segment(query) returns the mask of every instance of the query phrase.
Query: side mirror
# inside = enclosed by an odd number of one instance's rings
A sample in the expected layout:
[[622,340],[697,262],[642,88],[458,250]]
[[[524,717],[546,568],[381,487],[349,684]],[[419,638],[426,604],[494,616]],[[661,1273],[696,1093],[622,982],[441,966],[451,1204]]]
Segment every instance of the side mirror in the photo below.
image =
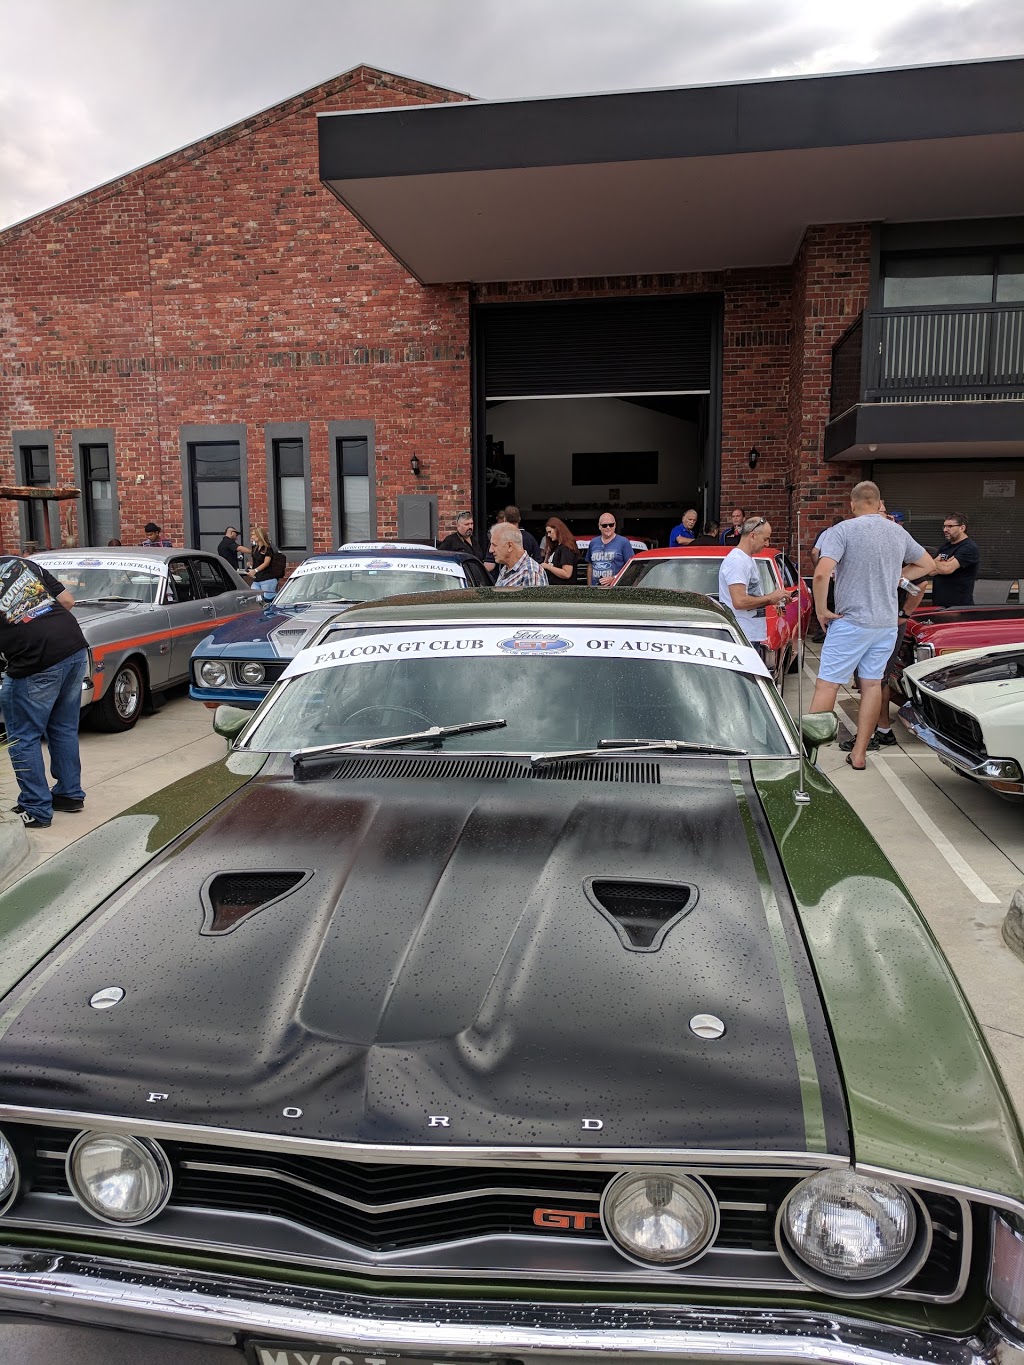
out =
[[223,704],[218,706],[215,712],[213,723],[213,728],[215,732],[223,737],[230,743],[241,731],[252,717],[253,711]]
[[815,712],[804,714],[801,719],[800,726],[802,743],[809,762],[814,763],[816,760],[818,748],[835,740],[838,730],[838,718],[834,712]]

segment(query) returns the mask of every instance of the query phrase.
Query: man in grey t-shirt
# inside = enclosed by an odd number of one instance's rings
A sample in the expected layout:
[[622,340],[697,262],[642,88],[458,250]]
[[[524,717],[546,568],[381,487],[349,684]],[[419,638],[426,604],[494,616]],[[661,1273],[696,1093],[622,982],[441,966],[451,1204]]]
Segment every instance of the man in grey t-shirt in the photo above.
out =
[[[851,493],[852,518],[830,528],[821,538],[820,554],[814,575],[814,600],[819,623],[826,632],[815,689],[810,708],[814,712],[834,710],[839,687],[858,673],[861,687],[857,734],[847,761],[857,771],[865,769],[867,749],[879,716],[883,676],[896,640],[898,624],[897,590],[905,568],[908,581],[929,576],[935,566],[931,555],[899,525],[882,515],[878,485],[864,480]],[[836,611],[827,609],[828,583],[834,571]]]

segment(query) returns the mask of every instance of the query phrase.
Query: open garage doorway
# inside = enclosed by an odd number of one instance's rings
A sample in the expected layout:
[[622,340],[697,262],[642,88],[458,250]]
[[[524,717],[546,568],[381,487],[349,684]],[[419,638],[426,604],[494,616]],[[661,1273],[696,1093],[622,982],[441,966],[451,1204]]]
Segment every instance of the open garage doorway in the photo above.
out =
[[524,525],[540,539],[546,518],[557,515],[578,535],[593,535],[600,510],[614,510],[623,535],[663,546],[686,508],[696,507],[701,524],[717,515],[720,483],[719,374],[721,299],[713,294],[527,304],[482,305],[474,309],[474,354],[476,489],[478,517],[489,525],[499,509],[512,502],[520,508]]
[[656,546],[668,544],[668,534],[688,506],[705,515],[705,456],[708,398],[704,395],[654,395],[490,400],[487,405],[486,511],[489,524],[499,509],[511,502],[520,507],[524,524],[540,540],[547,516],[558,516],[578,535],[593,535],[599,512],[614,509],[621,533]]

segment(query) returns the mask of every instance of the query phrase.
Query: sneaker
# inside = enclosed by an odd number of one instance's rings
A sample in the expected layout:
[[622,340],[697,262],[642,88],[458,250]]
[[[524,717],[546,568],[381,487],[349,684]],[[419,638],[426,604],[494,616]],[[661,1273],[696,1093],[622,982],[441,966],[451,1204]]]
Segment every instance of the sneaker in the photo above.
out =
[[897,745],[897,739],[892,729],[886,730],[876,729],[873,738],[879,746],[890,747]]
[[[849,738],[839,742],[839,749],[848,753],[853,749],[855,742],[854,738]],[[877,751],[879,747],[879,740],[873,735],[869,741],[867,747],[868,751]]]
[[28,812],[23,809],[20,813],[21,821],[26,829],[49,829],[52,822],[39,820]]
[[10,808],[11,813],[21,814],[24,809],[20,803]]
[[54,794],[52,797],[52,806],[55,811],[68,812],[81,812],[84,808],[84,800],[70,797],[63,795]]

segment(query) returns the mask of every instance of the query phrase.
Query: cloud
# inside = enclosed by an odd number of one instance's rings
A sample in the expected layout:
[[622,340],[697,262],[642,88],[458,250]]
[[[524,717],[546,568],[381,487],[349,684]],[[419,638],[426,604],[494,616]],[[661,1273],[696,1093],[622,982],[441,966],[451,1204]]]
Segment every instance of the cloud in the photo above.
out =
[[122,0],[34,0],[32,5],[6,7],[5,47],[20,56],[0,71],[0,224],[10,223],[187,144],[363,62],[486,98],[516,98],[777,76],[869,66],[894,66],[1024,52],[1024,5],[1018,0],[862,0],[850,7],[809,0],[596,0],[375,0],[295,0],[287,8],[275,0],[176,0],[173,8]]

